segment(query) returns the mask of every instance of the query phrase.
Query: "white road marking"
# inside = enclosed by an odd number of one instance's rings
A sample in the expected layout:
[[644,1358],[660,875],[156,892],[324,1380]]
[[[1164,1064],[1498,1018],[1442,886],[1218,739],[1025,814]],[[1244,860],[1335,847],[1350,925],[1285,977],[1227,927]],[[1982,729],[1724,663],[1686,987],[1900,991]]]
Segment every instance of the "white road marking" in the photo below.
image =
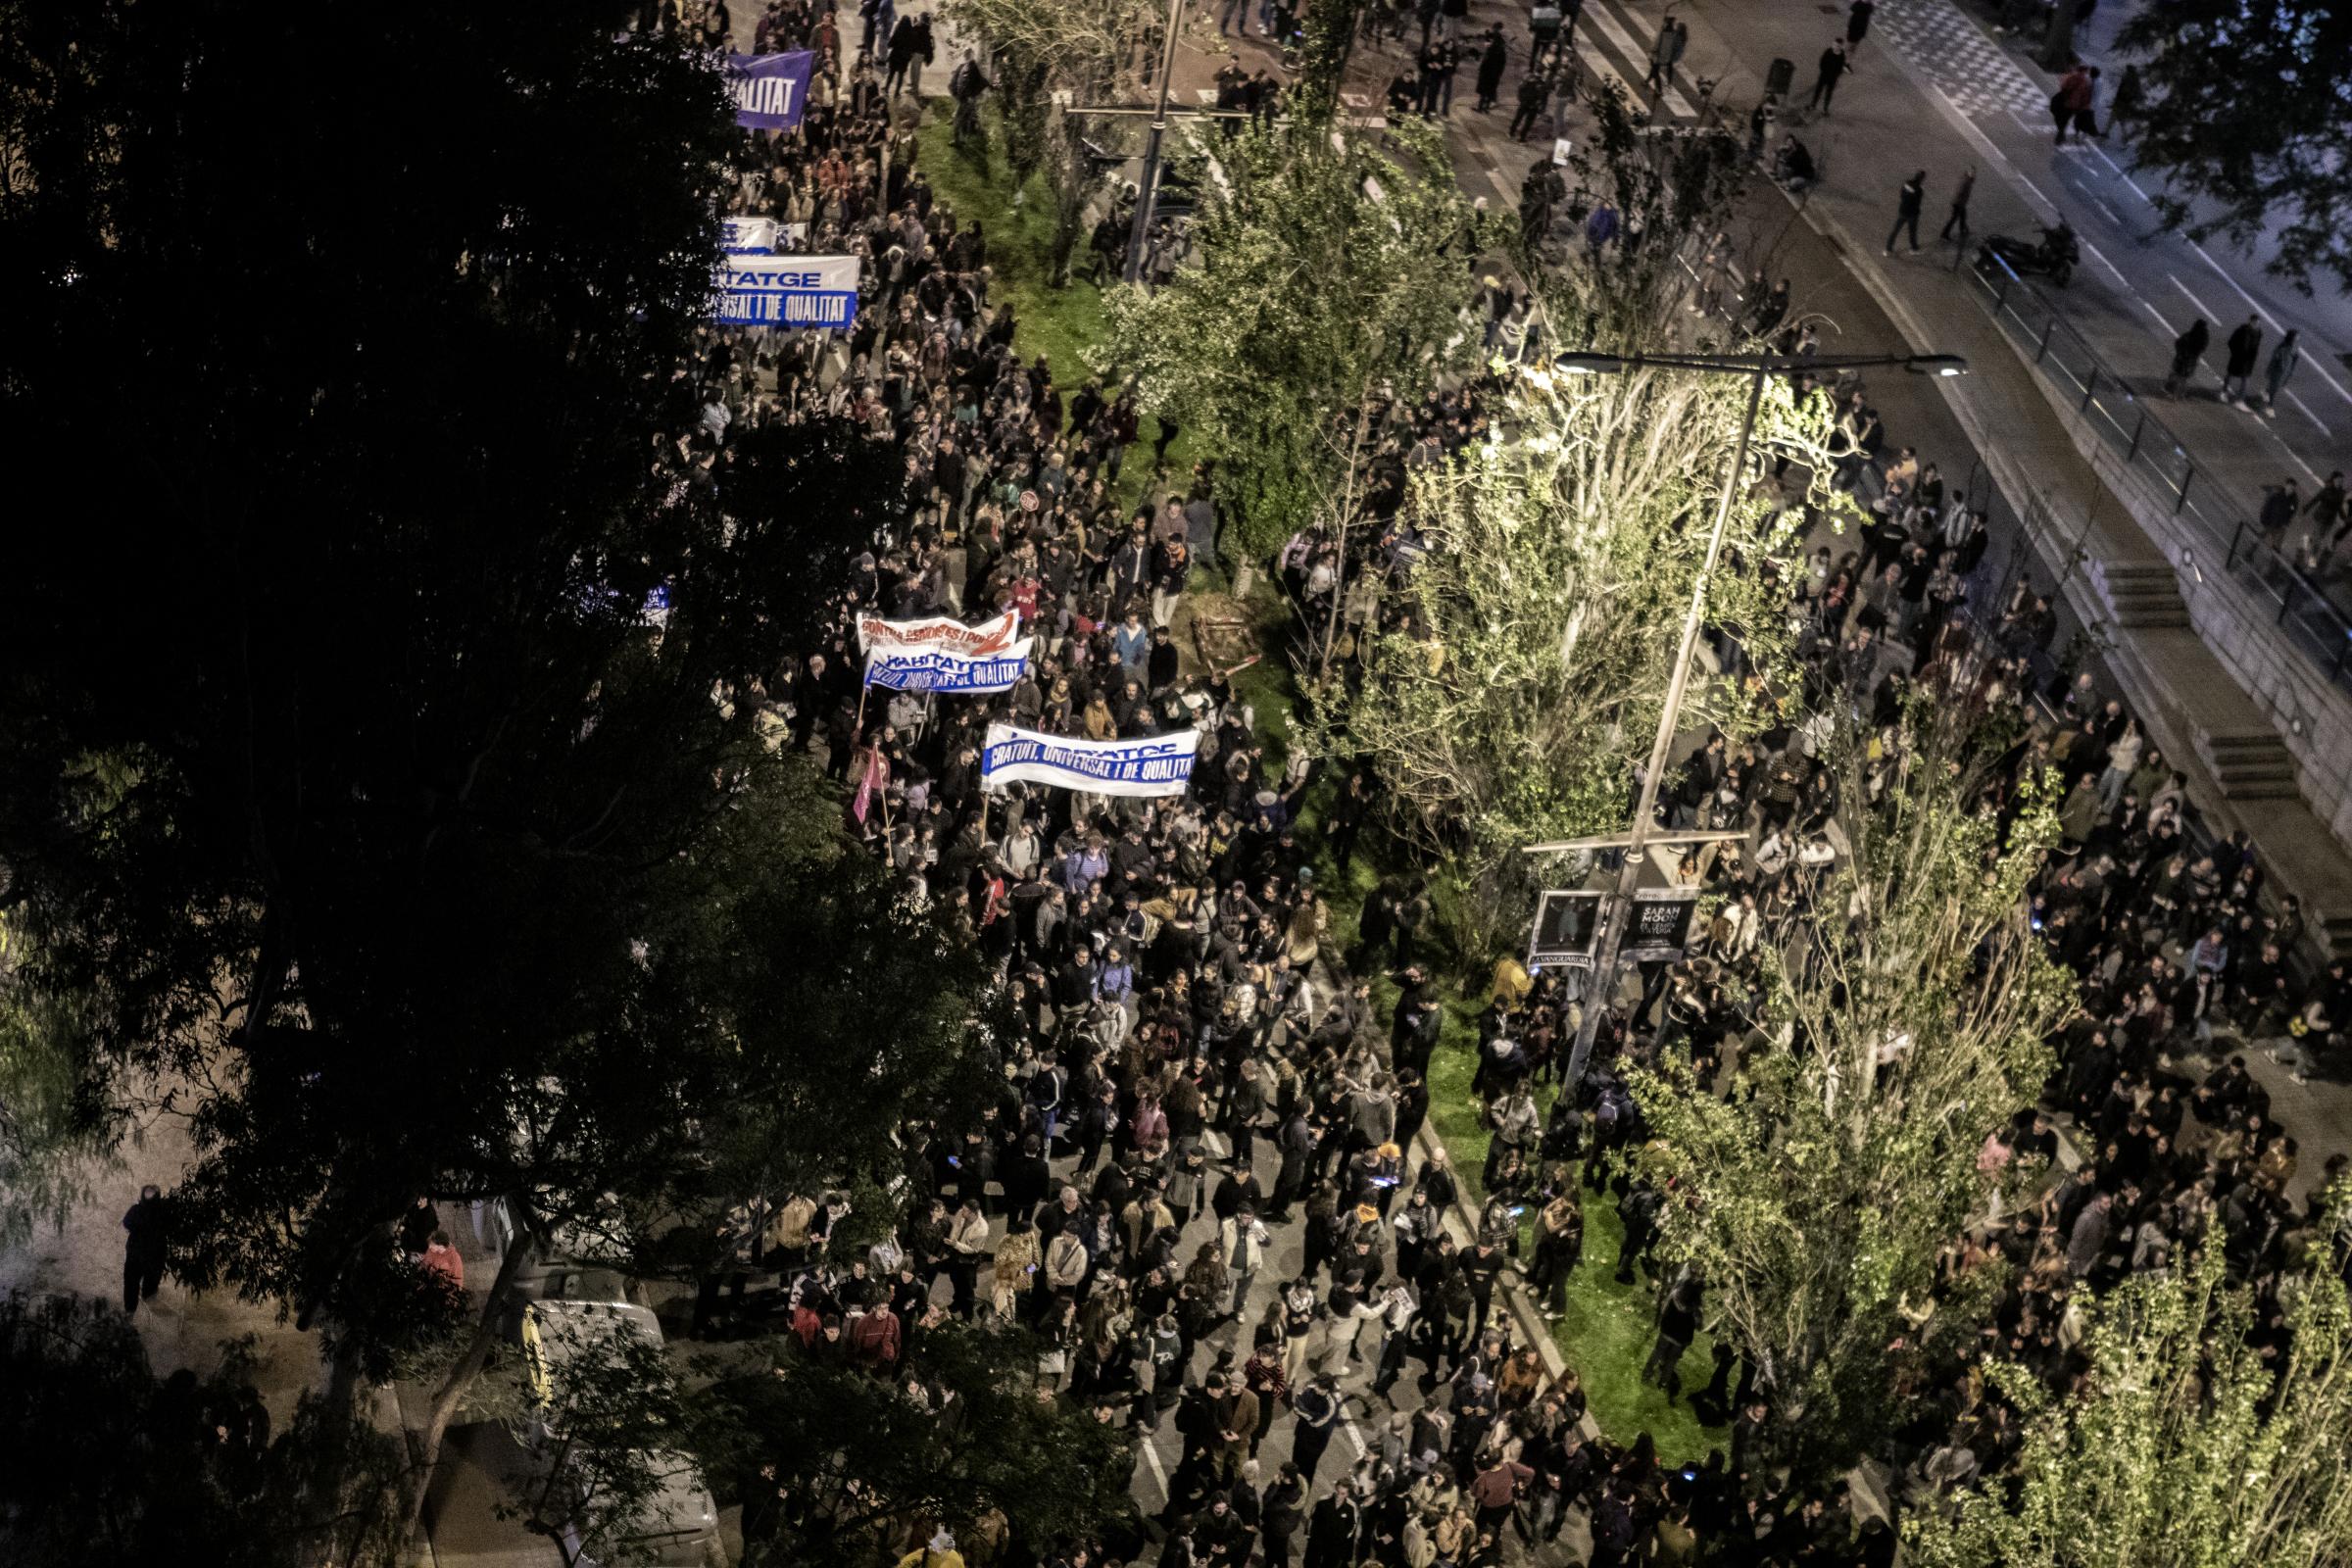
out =
[[2015,166],[2011,166],[2016,176],[2050,212],[2053,218],[2061,216],[2063,212],[2056,203],[2025,174],[2022,170],[2016,170]]
[[2096,247],[2086,240],[2081,240],[2082,246],[2129,291],[2130,287],[2129,279]]
[[2118,213],[2103,200],[2093,194],[2090,198],[2093,203],[2110,221],[2119,228],[2126,226],[2124,220]]
[[2202,316],[2217,320],[2222,314],[2214,310],[2191,291],[2175,275],[2168,271],[2167,276],[2174,286],[2195,306]]
[[2203,247],[2192,242],[2192,246],[2211,269],[2234,291],[2275,330],[2282,331],[2280,324],[2217,263]]
[[2320,474],[2307,463],[2271,430],[2266,421],[2264,429],[2286,455],[2290,461],[2310,478],[2315,485],[2323,484]]
[[2168,334],[2173,332],[2172,323],[2155,307],[2134,293],[2132,298],[2157,319],[2160,324]]
[[[1626,59],[1645,69],[1650,58],[1649,50],[1638,46],[1603,6],[1588,6],[1583,14],[1589,25],[1601,31],[1625,53]],[[1670,88],[1661,96],[1661,106],[1670,109],[1678,116],[1694,118],[1694,109],[1679,88]],[[1637,104],[1647,103],[1646,88],[1621,78]]]
[[2324,436],[2330,435],[2329,427],[2295,394],[2290,390],[2284,393],[2285,397],[2294,403],[2319,429]]
[[2094,146],[2089,149],[2102,162],[2128,186],[2145,202],[2152,204],[2151,199],[2122,168],[2099,147]]

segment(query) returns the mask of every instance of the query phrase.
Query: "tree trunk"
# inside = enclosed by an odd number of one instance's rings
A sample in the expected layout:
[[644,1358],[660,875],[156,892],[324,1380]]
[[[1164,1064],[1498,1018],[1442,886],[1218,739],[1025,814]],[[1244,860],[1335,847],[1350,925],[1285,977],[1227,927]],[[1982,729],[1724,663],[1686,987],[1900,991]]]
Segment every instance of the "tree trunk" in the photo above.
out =
[[2065,73],[2075,64],[2074,35],[2076,17],[2076,0],[2057,0],[2052,9],[2046,24],[2038,61],[2043,68],[2054,73]]
[[1369,392],[1358,400],[1356,416],[1346,461],[1347,465],[1337,530],[1337,555],[1333,583],[1333,601],[1317,673],[1318,684],[1327,681],[1346,596],[1346,549],[1359,457],[1369,422]]
[[417,1441],[414,1474],[403,1508],[402,1540],[413,1541],[418,1528],[440,1449],[458,1406],[483,1369],[496,1341],[498,1325],[528,1245],[522,1237],[511,1240],[499,1271],[489,1291],[470,1342],[434,1395],[424,1429]]

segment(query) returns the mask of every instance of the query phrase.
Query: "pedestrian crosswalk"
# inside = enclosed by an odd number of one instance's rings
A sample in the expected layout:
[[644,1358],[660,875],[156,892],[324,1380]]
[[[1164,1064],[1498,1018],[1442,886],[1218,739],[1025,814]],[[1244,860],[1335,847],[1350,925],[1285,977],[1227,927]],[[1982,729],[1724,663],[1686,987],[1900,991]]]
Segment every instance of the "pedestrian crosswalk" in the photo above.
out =
[[1883,0],[1876,13],[1877,24],[1903,57],[1966,115],[2044,114],[2047,95],[1990,36],[1950,0]]
[[1699,64],[1687,55],[1677,68],[1675,83],[1654,96],[1646,84],[1651,50],[1659,26],[1657,20],[1641,18],[1614,0],[1589,0],[1582,10],[1575,35],[1575,47],[1585,70],[1594,78],[1615,84],[1633,110],[1645,114],[1650,124],[1698,123],[1703,116],[1692,69]]

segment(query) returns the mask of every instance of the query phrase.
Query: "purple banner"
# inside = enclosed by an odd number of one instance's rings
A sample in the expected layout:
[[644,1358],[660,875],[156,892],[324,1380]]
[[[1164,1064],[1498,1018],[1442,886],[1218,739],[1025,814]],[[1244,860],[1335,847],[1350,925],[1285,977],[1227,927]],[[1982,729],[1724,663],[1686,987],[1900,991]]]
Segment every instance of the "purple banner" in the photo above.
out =
[[769,55],[729,55],[727,66],[728,87],[736,105],[738,125],[759,129],[792,129],[800,123],[815,59],[812,50]]

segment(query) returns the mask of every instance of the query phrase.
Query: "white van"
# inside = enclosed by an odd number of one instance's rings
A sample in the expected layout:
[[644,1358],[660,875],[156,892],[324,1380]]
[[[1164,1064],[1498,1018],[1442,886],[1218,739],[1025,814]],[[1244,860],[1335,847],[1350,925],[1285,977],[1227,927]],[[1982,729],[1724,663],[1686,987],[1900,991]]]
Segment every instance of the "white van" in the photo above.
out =
[[[611,1336],[627,1337],[658,1348],[663,1343],[659,1321],[648,1307],[621,1299],[538,1299],[523,1307],[521,1341],[529,1410],[526,1421],[528,1444],[544,1452],[559,1449],[567,1435],[585,1444],[592,1435],[562,1432],[550,1408],[568,1362],[585,1347]],[[612,1546],[622,1560],[656,1563],[665,1568],[696,1568],[723,1563],[716,1505],[695,1461],[683,1453],[657,1451],[644,1455],[663,1486],[648,1506],[616,1532]],[[587,1551],[572,1525],[562,1526],[568,1559],[584,1568],[595,1568],[601,1559]]]

